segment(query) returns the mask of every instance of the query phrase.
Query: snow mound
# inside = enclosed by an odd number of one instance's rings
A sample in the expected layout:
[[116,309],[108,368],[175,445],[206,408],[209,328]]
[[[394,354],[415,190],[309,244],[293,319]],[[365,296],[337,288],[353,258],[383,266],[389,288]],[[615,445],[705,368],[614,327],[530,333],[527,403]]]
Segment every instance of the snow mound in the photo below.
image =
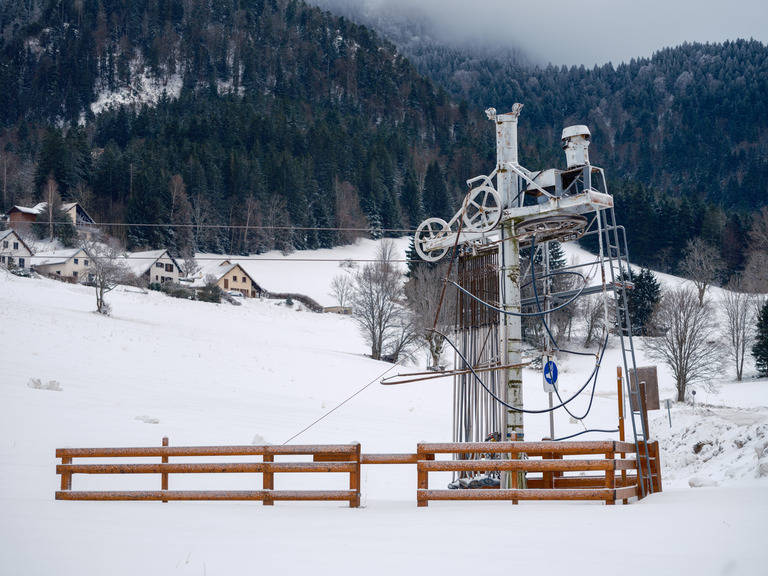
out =
[[28,383],[27,386],[32,389],[59,391],[63,390],[59,382],[52,380],[44,384],[40,379],[31,378]]
[[717,407],[701,408],[680,407],[672,413],[673,427],[670,428],[667,414],[657,417],[651,425],[654,435],[660,442],[664,483],[673,485],[685,482],[692,487],[715,486],[722,480],[743,481],[768,475],[768,410],[764,407],[750,408]]

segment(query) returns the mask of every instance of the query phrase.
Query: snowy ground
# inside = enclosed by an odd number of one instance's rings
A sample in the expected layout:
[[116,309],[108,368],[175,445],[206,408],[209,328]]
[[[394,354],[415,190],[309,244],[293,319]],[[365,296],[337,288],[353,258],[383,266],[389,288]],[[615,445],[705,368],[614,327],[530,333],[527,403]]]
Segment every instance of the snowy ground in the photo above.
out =
[[[370,467],[363,474],[363,508],[355,510],[333,503],[278,503],[272,508],[253,503],[55,502],[59,481],[54,453],[58,446],[154,446],[167,435],[172,445],[282,444],[362,388],[362,393],[296,438],[291,443],[360,441],[364,452],[413,452],[417,442],[450,440],[452,392],[449,380],[383,387],[379,378],[406,370],[366,358],[366,347],[349,318],[314,314],[274,301],[246,301],[241,307],[182,301],[128,289],[109,293],[112,317],[96,315],[93,290],[44,280],[19,278],[0,273],[0,575],[138,574],[452,574],[497,571],[582,574],[752,575],[768,573],[762,546],[768,499],[768,381],[754,379],[753,369],[741,384],[725,374],[717,393],[701,393],[696,407],[673,403],[670,411],[652,413],[651,433],[662,445],[664,492],[628,506],[564,503],[432,503],[427,509],[415,507],[415,472],[410,466]],[[247,261],[248,271],[270,290],[300,292],[331,305],[327,285],[340,270],[337,260],[371,257],[374,245],[364,241],[357,246],[326,253],[292,254],[293,264],[271,257]],[[593,410],[586,425],[593,429],[616,427],[615,369],[621,355],[613,341],[604,361]],[[560,360],[562,390],[575,390],[591,368],[589,359]],[[546,405],[539,372],[525,371],[525,403],[532,408]],[[116,482],[122,487],[134,478],[74,477],[76,490]],[[538,439],[548,433],[548,418],[526,418],[526,439]],[[557,436],[578,432],[582,425],[559,413],[555,423]],[[674,398],[670,375],[660,366],[661,399]],[[239,486],[251,480],[233,474],[218,487]],[[638,342],[639,365],[650,364]],[[171,478],[172,488],[194,480]],[[326,262],[301,262],[309,257]]]

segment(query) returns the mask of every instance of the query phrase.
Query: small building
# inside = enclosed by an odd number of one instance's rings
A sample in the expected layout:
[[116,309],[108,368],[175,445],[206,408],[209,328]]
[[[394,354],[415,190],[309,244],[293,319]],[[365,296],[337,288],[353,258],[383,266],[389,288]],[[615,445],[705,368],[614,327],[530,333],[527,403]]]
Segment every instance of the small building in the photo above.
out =
[[214,278],[217,284],[223,291],[228,292],[236,291],[246,298],[261,298],[263,291],[256,281],[252,279],[248,273],[238,264],[232,264],[227,259],[218,264],[213,264],[205,267],[196,273],[192,285],[193,288],[200,289],[205,286],[209,276]]
[[90,279],[90,274],[89,270],[91,263],[91,257],[85,249],[81,248],[69,249],[36,253],[32,259],[32,266],[38,273],[71,282],[83,282]]
[[145,281],[148,284],[156,283],[173,282],[177,283],[182,275],[181,269],[177,262],[169,253],[167,249],[161,249],[159,250],[130,253],[126,258],[126,263],[137,279]]
[[353,308],[346,306],[332,306],[330,307],[324,307],[323,310],[324,313],[333,313],[343,315],[353,315]]
[[15,230],[9,229],[0,232],[0,266],[7,268],[28,268],[31,263],[31,259],[34,254],[30,247],[25,243]]
[[[75,226],[78,231],[89,235],[99,231],[95,222],[78,202],[61,204],[61,211],[66,214]],[[8,212],[8,221],[10,226],[18,228],[35,222],[39,214],[44,213],[47,208],[47,202],[42,202],[33,207],[13,206]]]

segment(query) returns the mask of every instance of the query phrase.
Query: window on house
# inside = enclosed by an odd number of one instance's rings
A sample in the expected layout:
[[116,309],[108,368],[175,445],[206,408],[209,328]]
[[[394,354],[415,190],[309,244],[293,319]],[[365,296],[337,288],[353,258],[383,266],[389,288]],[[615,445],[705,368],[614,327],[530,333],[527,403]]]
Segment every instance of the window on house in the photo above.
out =
[[78,258],[74,258],[74,264],[77,265],[79,264],[79,260]]
[[0,263],[5,263],[5,256],[0,256]]
[[19,268],[24,268],[25,266],[25,259],[23,258],[19,258],[18,263],[19,261]]
[[242,277],[242,282],[245,283],[246,283],[246,277]]
[[168,272],[173,272],[173,264],[168,263],[170,264],[165,264],[165,271]]
[[9,246],[9,242],[7,241],[3,241],[3,246],[4,248],[8,248]]
[[89,264],[89,263],[88,259],[84,259],[83,262],[84,266],[88,266]]
[[74,271],[73,274],[73,275],[76,279],[78,276],[78,271]]
[[165,266],[162,263],[158,262],[156,264],[156,268],[162,268]]
[[61,275],[61,271],[59,270],[57,270],[56,273],[57,275]]
[[14,242],[13,245],[13,249],[15,250],[19,249],[19,244],[18,242]]

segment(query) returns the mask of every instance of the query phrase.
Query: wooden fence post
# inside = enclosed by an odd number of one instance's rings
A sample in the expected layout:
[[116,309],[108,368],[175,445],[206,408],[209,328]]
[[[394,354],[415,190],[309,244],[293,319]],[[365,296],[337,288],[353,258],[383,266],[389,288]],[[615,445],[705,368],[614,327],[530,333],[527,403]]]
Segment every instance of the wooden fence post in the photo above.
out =
[[605,459],[610,460],[613,466],[605,471],[605,486],[607,490],[610,490],[613,496],[610,500],[606,500],[607,505],[615,505],[615,453],[614,451],[610,451],[605,453]]
[[417,444],[417,507],[428,507],[428,499],[424,496],[422,494],[421,490],[427,490],[429,486],[428,481],[428,471],[423,468],[422,461],[425,460],[434,460],[434,454],[428,454],[422,444]]
[[[169,488],[169,482],[168,473],[165,472],[161,474],[161,490],[167,491]],[[169,439],[167,436],[162,438],[162,446],[165,447],[169,446]],[[160,461],[164,464],[168,464],[169,460],[168,456],[162,456]],[[168,500],[162,500],[163,503],[168,503]]]
[[[72,474],[68,472],[61,472],[61,491],[71,490],[72,484]],[[64,464],[72,464],[72,457],[62,457],[61,461],[63,465]]]
[[[268,491],[274,490],[274,475],[269,464],[274,462],[274,455],[269,452],[269,448],[265,446],[265,452],[262,459],[265,464],[265,468],[263,474],[263,490]],[[262,505],[269,506],[275,505],[272,499],[270,494],[266,494]]]
[[356,471],[350,473],[350,489],[355,491],[355,497],[350,502],[350,507],[356,508],[360,506],[361,488],[361,462],[362,458],[361,453],[361,446],[359,442],[355,442],[355,452],[353,456],[356,466]]

